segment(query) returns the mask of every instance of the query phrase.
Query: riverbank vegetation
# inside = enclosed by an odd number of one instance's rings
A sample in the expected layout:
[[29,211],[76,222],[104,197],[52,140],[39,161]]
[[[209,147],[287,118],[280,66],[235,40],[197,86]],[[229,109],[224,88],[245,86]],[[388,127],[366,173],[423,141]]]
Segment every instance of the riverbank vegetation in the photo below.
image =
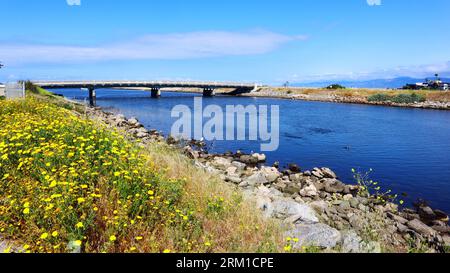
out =
[[283,251],[284,242],[278,225],[261,217],[254,205],[244,201],[241,194],[202,170],[197,169],[189,160],[178,151],[164,144],[153,144],[144,147],[126,139],[121,133],[84,117],[82,111],[60,99],[32,95],[26,100],[0,101],[0,184],[0,236],[25,252],[274,252]]
[[368,101],[371,102],[391,102],[404,104],[407,103],[411,103],[424,102],[426,101],[426,97],[422,95],[414,93],[410,94],[400,94],[393,96],[388,95],[379,93],[368,97]]
[[273,95],[278,94],[278,96],[292,95],[304,95],[308,96],[312,99],[316,98],[319,99],[332,96],[345,99],[368,100],[370,97],[378,94],[391,97],[415,94],[426,99],[426,101],[441,102],[450,102],[450,91],[417,90],[407,90],[385,89],[377,89],[355,88],[336,89],[318,88],[313,88],[291,87],[287,88],[279,87],[280,88],[272,87],[265,87],[260,90],[262,94],[270,92]]

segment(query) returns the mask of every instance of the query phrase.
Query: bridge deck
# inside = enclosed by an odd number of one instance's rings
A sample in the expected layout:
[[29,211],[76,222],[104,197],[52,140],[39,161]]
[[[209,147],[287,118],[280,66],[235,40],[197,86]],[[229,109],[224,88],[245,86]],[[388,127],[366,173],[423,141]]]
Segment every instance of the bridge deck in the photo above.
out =
[[187,88],[237,88],[254,89],[258,86],[255,84],[242,83],[220,82],[186,82],[164,81],[50,81],[46,82],[42,81],[35,81],[33,83],[41,87],[50,89],[55,88],[91,88],[95,89],[102,88],[131,87],[160,88],[168,88],[172,87]]

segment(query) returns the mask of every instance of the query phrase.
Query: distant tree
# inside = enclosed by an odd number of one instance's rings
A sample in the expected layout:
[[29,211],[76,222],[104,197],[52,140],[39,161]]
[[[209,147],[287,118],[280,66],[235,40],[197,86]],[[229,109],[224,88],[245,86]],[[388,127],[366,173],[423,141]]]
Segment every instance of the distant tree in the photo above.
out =
[[290,83],[291,82],[287,81],[283,84],[283,87],[287,88],[288,86],[289,88]]
[[440,81],[439,74],[435,74],[436,80],[436,81]]
[[333,90],[341,89],[345,89],[347,88],[339,84],[333,84],[328,86],[327,85],[326,89]]
[[4,67],[4,66],[0,61],[0,69]]

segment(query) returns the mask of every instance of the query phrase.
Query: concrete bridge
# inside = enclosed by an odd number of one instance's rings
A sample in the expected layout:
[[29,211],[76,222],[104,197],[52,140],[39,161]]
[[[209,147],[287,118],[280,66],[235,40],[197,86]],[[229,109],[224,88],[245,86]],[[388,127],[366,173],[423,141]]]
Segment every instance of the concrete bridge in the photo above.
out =
[[151,97],[156,98],[161,97],[161,88],[198,88],[203,89],[203,95],[206,97],[210,97],[215,95],[215,89],[235,89],[228,95],[236,95],[244,93],[249,93],[258,89],[258,84],[233,83],[229,82],[188,82],[166,81],[50,81],[46,82],[42,81],[34,81],[33,83],[36,85],[46,89],[81,88],[89,89],[89,100],[91,105],[95,105],[96,97],[95,89],[108,88],[151,88]]

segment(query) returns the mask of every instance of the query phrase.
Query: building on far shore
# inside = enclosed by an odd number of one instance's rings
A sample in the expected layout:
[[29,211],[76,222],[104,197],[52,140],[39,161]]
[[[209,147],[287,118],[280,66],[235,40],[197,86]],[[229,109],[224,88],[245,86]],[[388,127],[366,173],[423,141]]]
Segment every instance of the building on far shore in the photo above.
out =
[[445,91],[449,90],[450,86],[450,83],[443,82],[436,73],[435,77],[436,77],[434,80],[426,79],[425,82],[412,84],[408,84],[403,87],[403,89],[416,90],[441,90]]

